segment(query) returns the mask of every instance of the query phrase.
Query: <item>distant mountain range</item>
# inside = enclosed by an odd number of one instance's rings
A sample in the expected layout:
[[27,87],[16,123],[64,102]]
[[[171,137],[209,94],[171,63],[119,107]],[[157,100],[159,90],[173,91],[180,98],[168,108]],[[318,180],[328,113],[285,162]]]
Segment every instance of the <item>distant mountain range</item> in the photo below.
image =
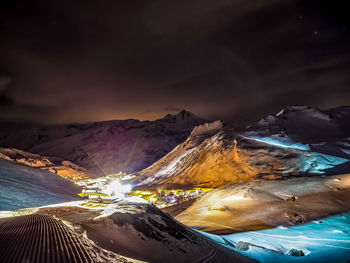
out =
[[187,138],[195,126],[199,125],[206,122],[188,111],[183,110],[175,115],[168,114],[164,118],[153,121],[141,121],[133,119],[108,121],[82,124],[61,125],[53,126],[36,126],[0,124],[0,147],[9,148],[13,148],[43,156],[59,158],[73,163],[86,169],[89,176],[101,176],[107,174],[116,173],[120,171],[129,173],[141,170],[158,160]]

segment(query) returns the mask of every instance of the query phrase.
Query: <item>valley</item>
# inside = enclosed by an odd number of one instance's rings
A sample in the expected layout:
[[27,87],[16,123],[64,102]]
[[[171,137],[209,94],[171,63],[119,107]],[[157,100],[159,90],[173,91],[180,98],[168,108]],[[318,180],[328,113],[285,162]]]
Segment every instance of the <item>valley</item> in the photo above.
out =
[[[127,260],[138,262],[217,262],[256,262],[268,262],[280,260],[287,262],[316,262],[324,254],[323,246],[331,253],[336,253],[338,262],[346,262],[349,255],[348,219],[350,191],[349,136],[350,108],[342,108],[323,111],[306,107],[289,107],[275,115],[271,115],[239,132],[219,121],[200,123],[176,146],[150,165],[133,172],[120,170],[106,174],[94,174],[90,165],[81,166],[60,157],[44,156],[10,147],[26,148],[19,145],[3,145],[9,148],[1,148],[1,173],[10,190],[3,190],[2,208],[0,212],[0,223],[13,218],[35,215],[46,215],[62,221],[67,227],[96,245],[95,251],[107,250],[116,257],[123,257]],[[188,113],[181,112],[177,115],[165,117],[162,121],[171,121],[173,126],[181,125],[188,119],[183,119],[184,114],[195,120],[200,119]],[[107,167],[112,162],[108,158],[99,160],[100,167]],[[327,134],[313,132],[322,128]],[[146,139],[142,136],[132,139],[137,141]],[[20,187],[10,180],[21,181]],[[18,199],[29,201],[19,204]],[[300,241],[292,241],[298,237]],[[35,198],[29,197],[30,192]],[[27,189],[24,182],[28,182]]]

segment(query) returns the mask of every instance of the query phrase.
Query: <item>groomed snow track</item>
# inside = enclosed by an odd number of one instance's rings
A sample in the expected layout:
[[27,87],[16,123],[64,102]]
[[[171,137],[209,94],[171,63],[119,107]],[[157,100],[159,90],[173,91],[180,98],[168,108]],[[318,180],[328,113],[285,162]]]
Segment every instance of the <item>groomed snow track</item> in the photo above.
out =
[[66,225],[50,216],[46,215],[35,214],[33,215],[21,216],[0,220],[0,262],[77,262],[95,262],[101,260],[96,260],[96,251],[94,247],[81,237],[69,229]]

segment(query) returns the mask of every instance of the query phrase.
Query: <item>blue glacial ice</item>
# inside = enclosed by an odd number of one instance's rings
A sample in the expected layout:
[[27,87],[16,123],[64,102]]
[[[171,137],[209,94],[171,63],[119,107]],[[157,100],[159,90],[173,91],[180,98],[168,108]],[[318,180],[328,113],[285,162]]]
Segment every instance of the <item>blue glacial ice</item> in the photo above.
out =
[[[350,258],[350,213],[345,213],[305,224],[291,227],[279,227],[272,229],[248,232],[226,235],[216,235],[200,232],[224,246],[239,252],[263,263],[272,262],[296,262],[319,263],[334,262],[341,263],[349,262]],[[235,247],[241,241],[248,245],[246,251],[237,250]],[[288,254],[293,249],[297,251],[302,251],[305,256],[293,256]]]

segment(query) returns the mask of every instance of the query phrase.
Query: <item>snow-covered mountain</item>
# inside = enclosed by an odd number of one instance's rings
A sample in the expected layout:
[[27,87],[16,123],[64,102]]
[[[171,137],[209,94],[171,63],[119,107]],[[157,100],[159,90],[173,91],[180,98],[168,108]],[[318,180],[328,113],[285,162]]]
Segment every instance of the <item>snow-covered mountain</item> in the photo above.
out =
[[0,124],[0,146],[8,148],[11,147],[44,156],[57,157],[70,161],[85,168],[91,173],[97,176],[111,173],[124,172],[134,172],[142,169],[150,165],[161,158],[186,139],[194,127],[205,122],[188,111],[184,110],[175,115],[168,115],[162,119],[154,121],[141,121],[133,119],[109,121],[92,123],[52,126],[42,126],[38,127],[22,125],[18,125]]
[[318,143],[326,141],[338,141],[350,136],[350,107],[341,107],[328,110],[321,110],[304,106],[291,106],[283,109],[275,115],[270,115],[247,128],[247,130],[254,134],[261,136],[279,135],[281,137],[288,137],[292,140],[307,144]]
[[244,135],[251,138],[255,138],[264,141],[275,142],[286,147],[290,146],[318,152],[325,153],[340,157],[348,158],[350,154],[350,107],[341,107],[328,110],[321,110],[303,106],[292,106],[284,109],[275,115],[270,115],[249,127]]
[[180,144],[176,147],[168,154],[157,162],[145,169],[137,173],[138,177],[135,182],[150,185],[154,184],[156,182],[160,182],[177,173],[180,167],[190,163],[186,163],[186,157],[191,156],[193,151],[197,149],[204,141],[217,133],[222,130],[223,125],[221,121],[215,121],[210,123],[206,123],[196,127],[191,133],[189,137],[186,140],[186,141]]
[[195,186],[216,187],[236,182],[248,181],[258,178],[272,179],[313,174],[334,174],[344,172],[350,172],[349,160],[350,156],[350,107],[345,107],[323,111],[306,107],[288,107],[276,115],[272,115],[247,128],[244,132],[238,133],[230,128],[214,129],[212,134],[203,134],[202,139],[198,141],[195,136],[191,136],[183,143],[176,147],[173,151],[151,166],[137,173],[138,177],[135,181],[138,187],[161,186],[169,187],[182,186]]

